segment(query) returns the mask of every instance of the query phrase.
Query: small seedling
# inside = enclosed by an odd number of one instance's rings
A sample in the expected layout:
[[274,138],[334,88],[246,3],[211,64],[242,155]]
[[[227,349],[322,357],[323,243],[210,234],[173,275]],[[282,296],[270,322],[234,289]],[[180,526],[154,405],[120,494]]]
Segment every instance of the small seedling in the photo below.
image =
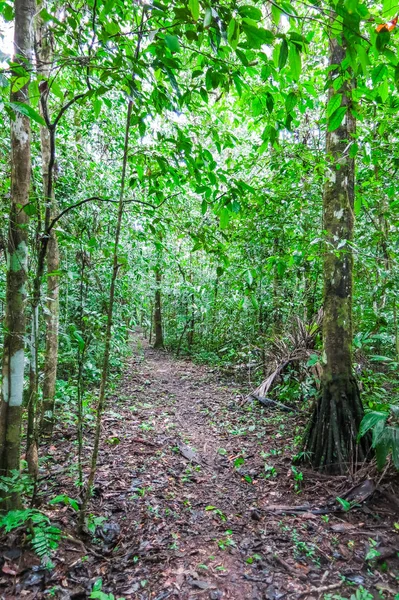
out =
[[326,523],[330,522],[329,521],[329,516],[327,515],[321,515],[321,519]]
[[379,551],[376,548],[376,547],[378,543],[374,540],[370,538],[369,539],[370,546],[365,558],[366,561],[371,561],[377,558],[381,555]]
[[225,514],[219,509],[214,506],[210,505],[205,508],[205,511],[213,511],[223,522],[228,520]]
[[300,493],[302,485],[303,479],[303,473],[297,469],[293,464],[291,467],[292,474],[293,473],[295,485],[294,483],[295,492]]
[[336,499],[340,504],[345,512],[347,512],[351,509],[353,505],[351,503],[344,499],[340,497],[337,497]]

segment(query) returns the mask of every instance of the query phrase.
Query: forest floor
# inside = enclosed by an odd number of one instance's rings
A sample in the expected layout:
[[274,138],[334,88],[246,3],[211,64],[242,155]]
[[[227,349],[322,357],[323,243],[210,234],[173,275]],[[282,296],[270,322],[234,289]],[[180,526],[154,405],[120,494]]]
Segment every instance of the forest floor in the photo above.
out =
[[[339,594],[348,599],[361,584],[376,597],[392,598],[399,590],[398,580],[399,520],[397,507],[386,496],[396,492],[391,483],[379,486],[370,499],[347,512],[331,512],[340,505],[335,501],[354,486],[354,497],[363,498],[370,494],[370,481],[360,486],[348,477],[329,478],[302,467],[290,468],[296,440],[306,419],[306,413],[290,415],[241,401],[251,389],[224,377],[215,370],[149,347],[147,342],[138,336],[133,342],[133,353],[117,390],[109,400],[103,423],[102,442],[90,521],[94,536],[79,541],[76,532],[76,514],[71,506],[46,504],[50,499],[63,494],[76,499],[76,437],[73,426],[58,429],[53,443],[46,448],[40,472],[41,508],[68,534],[53,557],[54,569],[44,570],[30,550],[18,548],[18,532],[1,540],[3,564],[0,580],[1,598],[60,598],[64,600],[84,600],[101,584],[103,593],[136,600],[196,599],[277,600],[285,598],[322,598]],[[92,433],[87,430],[85,456],[91,452]],[[301,512],[291,514],[286,505],[302,507]],[[328,514],[312,514],[319,507],[324,507]],[[111,597],[92,595],[103,600]]]

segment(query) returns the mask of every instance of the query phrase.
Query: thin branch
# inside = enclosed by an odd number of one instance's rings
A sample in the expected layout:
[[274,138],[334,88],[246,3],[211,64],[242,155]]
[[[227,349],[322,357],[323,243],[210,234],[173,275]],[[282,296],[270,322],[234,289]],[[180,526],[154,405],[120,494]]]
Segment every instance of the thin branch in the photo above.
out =
[[[66,214],[72,210],[92,201],[107,202],[119,204],[119,200],[115,200],[108,198],[104,198],[97,196],[93,196],[80,201],[75,204],[71,205],[67,207],[58,214],[51,222],[43,234],[47,237],[57,222]],[[136,203],[142,205],[147,206],[154,209],[158,209],[168,200],[181,194],[183,192],[178,192],[167,197],[158,205],[136,199],[132,199],[124,200],[124,204]]]

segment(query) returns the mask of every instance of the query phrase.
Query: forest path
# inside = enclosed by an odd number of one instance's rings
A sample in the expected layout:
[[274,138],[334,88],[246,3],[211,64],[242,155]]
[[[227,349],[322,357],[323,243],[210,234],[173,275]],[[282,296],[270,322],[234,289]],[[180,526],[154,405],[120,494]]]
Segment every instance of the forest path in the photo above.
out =
[[175,598],[186,600],[200,599],[273,600],[296,597],[314,583],[324,582],[329,571],[324,568],[330,557],[319,547],[320,552],[302,542],[303,564],[294,549],[303,540],[291,523],[304,529],[307,540],[311,531],[322,545],[319,528],[308,522],[313,516],[286,517],[292,525],[284,525],[285,517],[271,515],[261,510],[266,504],[303,502],[295,493],[291,469],[292,439],[293,417],[266,411],[260,406],[240,405],[243,391],[237,383],[224,379],[216,370],[150,347],[147,341],[137,334],[133,341],[133,353],[117,392],[109,401],[104,420],[103,442],[97,478],[100,500],[97,510],[111,522],[115,520],[122,527],[112,562],[97,570],[107,584],[104,589],[118,596],[140,600]]
[[[385,535],[390,526],[376,522],[372,511],[322,516],[304,512],[297,514],[277,514],[264,510],[270,505],[322,505],[339,496],[352,485],[346,478],[329,478],[302,468],[296,476],[291,467],[296,438],[301,431],[301,415],[289,415],[240,401],[249,389],[223,377],[218,371],[152,348],[138,333],[132,341],[132,354],[114,393],[109,397],[103,418],[102,437],[94,495],[90,505],[93,538],[79,559],[69,541],[58,553],[57,568],[48,585],[58,581],[65,600],[88,598],[95,582],[101,579],[104,592],[130,600],[220,600],[274,600],[308,598],[321,599],[329,585],[342,586],[341,574],[366,585],[369,573],[365,559],[369,537]],[[57,443],[48,449],[47,499],[62,493],[72,497],[76,496],[76,448],[73,443],[76,433],[59,427]],[[76,518],[72,509],[57,505],[52,516],[75,532]],[[87,462],[91,451],[92,427],[85,430],[85,455]]]
[[[137,436],[159,444],[159,452],[146,454],[146,461],[138,468],[135,486],[140,485],[147,491],[139,493],[141,508],[153,515],[153,522],[147,524],[148,531],[165,530],[161,540],[158,534],[157,541],[165,553],[160,562],[153,564],[148,580],[152,593],[141,597],[170,598],[220,598],[249,599],[262,598],[262,594],[256,594],[252,583],[245,576],[249,566],[245,562],[248,548],[242,554],[236,540],[242,541],[246,538],[250,511],[247,483],[243,484],[241,475],[232,468],[232,451],[240,456],[241,449],[236,438],[222,426],[229,420],[228,415],[237,407],[240,396],[237,384],[220,380],[220,376],[213,370],[173,356],[164,351],[152,349],[144,339],[140,337],[133,341],[134,350],[133,363],[121,386],[124,398],[134,400],[133,414],[138,417]],[[233,438],[235,449],[227,449],[229,436]]]

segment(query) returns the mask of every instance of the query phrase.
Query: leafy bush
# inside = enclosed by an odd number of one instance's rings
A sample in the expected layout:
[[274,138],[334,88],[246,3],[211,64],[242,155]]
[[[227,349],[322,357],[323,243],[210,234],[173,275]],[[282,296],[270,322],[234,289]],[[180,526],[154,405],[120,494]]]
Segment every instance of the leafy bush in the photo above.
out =
[[48,565],[51,553],[58,547],[61,536],[61,530],[51,524],[50,520],[46,515],[39,511],[34,509],[26,509],[24,510],[18,510],[10,511],[0,518],[0,527],[7,533],[22,526],[26,526],[29,532],[27,536],[35,553]]
[[366,413],[361,423],[359,431],[359,439],[372,429],[372,446],[375,450],[378,469],[383,468],[390,453],[392,454],[392,459],[395,466],[399,471],[399,406],[393,405],[389,405],[389,410],[385,411],[370,411]]

